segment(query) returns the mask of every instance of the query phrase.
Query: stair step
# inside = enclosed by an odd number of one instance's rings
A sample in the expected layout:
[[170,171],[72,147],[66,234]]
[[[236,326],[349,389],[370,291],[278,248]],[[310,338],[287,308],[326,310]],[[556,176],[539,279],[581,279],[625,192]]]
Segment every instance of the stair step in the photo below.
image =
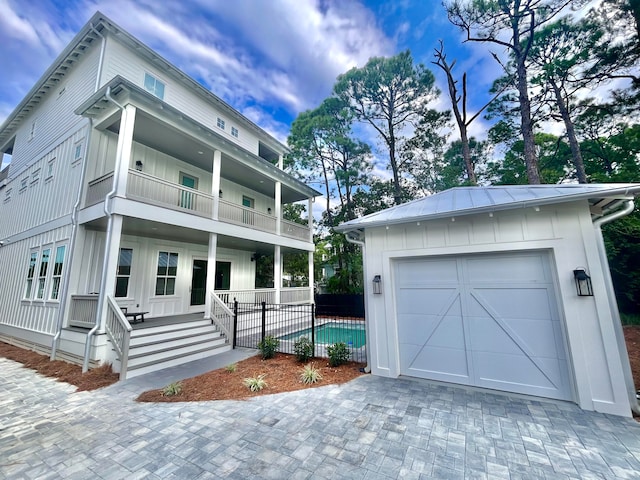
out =
[[183,329],[201,326],[212,325],[211,320],[207,319],[200,320],[197,320],[179,323],[155,326],[150,327],[136,328],[130,333],[132,338],[165,332],[178,331]]
[[192,344],[197,341],[200,342],[208,340],[215,340],[221,337],[220,331],[210,330],[199,333],[196,335],[185,335],[168,339],[160,340],[156,340],[139,344],[130,344],[129,354],[130,358],[144,354],[148,354],[169,349],[173,349]]
[[212,348],[203,348],[185,355],[176,355],[165,359],[159,362],[149,362],[140,364],[136,366],[129,366],[128,368],[126,377],[127,379],[159,370],[186,363],[222,353],[231,350],[231,345],[224,343]]
[[187,337],[191,337],[206,333],[219,332],[214,325],[209,324],[207,325],[190,327],[168,331],[157,332],[153,332],[143,335],[132,336],[130,340],[130,348],[164,341],[168,341]]
[[222,337],[219,337],[212,340],[211,339],[197,340],[194,341],[176,348],[160,348],[151,353],[129,354],[128,366],[131,368],[143,363],[152,362],[161,362],[169,357],[187,355],[196,350],[204,348],[212,348],[226,343],[226,338]]

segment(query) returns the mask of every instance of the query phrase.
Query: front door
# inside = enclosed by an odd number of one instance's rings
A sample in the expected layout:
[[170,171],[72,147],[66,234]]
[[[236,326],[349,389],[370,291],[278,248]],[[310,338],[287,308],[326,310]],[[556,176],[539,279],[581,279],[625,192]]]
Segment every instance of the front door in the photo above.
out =
[[205,304],[206,294],[207,263],[207,260],[201,259],[194,259],[192,267],[192,280],[191,285],[190,306],[197,306]]
[[216,267],[215,290],[230,290],[230,280],[231,266],[231,262],[216,261]]

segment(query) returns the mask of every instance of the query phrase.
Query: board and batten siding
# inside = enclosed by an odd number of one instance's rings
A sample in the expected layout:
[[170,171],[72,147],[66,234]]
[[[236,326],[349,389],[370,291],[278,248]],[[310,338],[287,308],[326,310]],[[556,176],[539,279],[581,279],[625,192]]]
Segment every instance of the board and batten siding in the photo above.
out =
[[[29,230],[51,221],[71,215],[77,197],[87,139],[88,127],[80,124],[80,128],[56,145],[35,161],[19,175],[11,179],[5,187],[0,190],[0,238],[6,238]],[[76,145],[81,145],[83,153],[80,159],[74,160]]]
[[[2,287],[0,291],[0,333],[5,331],[4,326],[15,327],[26,330],[24,338],[28,338],[28,332],[37,332],[51,335],[55,334],[56,318],[60,302],[48,300],[55,250],[58,246],[66,245],[64,269],[67,268],[69,257],[69,239],[71,232],[71,226],[65,226],[15,242],[8,243],[0,248],[0,263],[3,267],[3,274]],[[42,247],[51,249],[51,254],[45,291],[45,300],[24,300],[27,276],[31,251],[35,250],[42,251]],[[40,256],[36,267],[36,277],[40,264]]]
[[[196,121],[224,136],[228,140],[237,144],[254,154],[258,155],[259,141],[258,137],[233,118],[215,108],[212,103],[205,101],[202,96],[195,93],[183,85],[175,78],[145,59],[137,55],[127,47],[116,40],[112,36],[108,36],[103,74],[101,81],[102,86],[118,74],[144,89],[145,72],[150,74],[165,84],[164,101]],[[217,117],[225,121],[225,129],[223,130],[217,127]],[[239,134],[237,138],[231,135],[231,126],[238,128]]]
[[[556,285],[559,314],[570,355],[570,370],[575,388],[575,400],[582,408],[627,416],[629,407],[621,362],[617,349],[606,286],[597,248],[597,242],[589,212],[588,203],[584,201],[534,208],[512,210],[417,222],[366,229],[366,282],[370,282],[374,275],[382,275],[383,295],[373,295],[369,292],[366,298],[372,351],[372,370],[375,374],[394,377],[399,375],[394,267],[397,261],[413,258],[435,258],[442,255],[455,257],[484,253],[531,251],[547,252]],[[578,267],[585,267],[591,276],[596,295],[592,297],[577,297],[572,271]]]
[[[95,91],[96,77],[99,60],[100,42],[95,42],[83,55],[79,61],[71,67],[56,89],[51,89],[44,97],[41,103],[23,121],[17,131],[12,157],[9,175],[10,178],[21,175],[24,169],[50,151],[53,145],[59,144],[87,120],[75,114],[74,110]],[[34,138],[30,138],[32,125],[35,120]]]

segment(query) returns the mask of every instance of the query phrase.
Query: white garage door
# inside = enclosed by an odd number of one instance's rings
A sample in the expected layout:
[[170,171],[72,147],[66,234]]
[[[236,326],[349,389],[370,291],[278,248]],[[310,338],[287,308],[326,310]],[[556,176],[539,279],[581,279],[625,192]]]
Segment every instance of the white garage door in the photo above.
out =
[[548,255],[541,252],[414,259],[398,261],[395,268],[400,374],[559,399],[572,399],[564,341],[556,303]]

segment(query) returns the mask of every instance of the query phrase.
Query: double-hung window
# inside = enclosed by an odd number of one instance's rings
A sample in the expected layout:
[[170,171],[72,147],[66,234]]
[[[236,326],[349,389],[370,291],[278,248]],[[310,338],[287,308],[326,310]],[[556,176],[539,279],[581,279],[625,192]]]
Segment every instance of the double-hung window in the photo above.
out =
[[157,276],[156,281],[155,295],[159,296],[174,295],[176,282],[178,261],[178,253],[161,251],[158,256]]
[[35,269],[37,264],[38,252],[34,251],[30,253],[28,270],[27,275],[26,289],[25,290],[24,298],[29,299],[32,297],[35,272]]
[[146,90],[162,100],[164,99],[165,84],[152,75],[145,73],[144,83],[144,87]]
[[50,296],[50,300],[58,300],[60,292],[61,281],[64,262],[66,246],[62,245],[57,247],[54,260],[52,276],[52,282]]
[[45,287],[48,267],[50,259],[50,254],[51,250],[48,248],[42,251],[40,262],[40,267],[39,271],[37,288],[36,297],[38,299],[43,299],[44,297]]
[[118,266],[117,271],[116,281],[115,296],[120,298],[128,296],[128,288],[131,274],[131,270],[133,253],[133,249],[127,248],[121,248],[119,254]]

